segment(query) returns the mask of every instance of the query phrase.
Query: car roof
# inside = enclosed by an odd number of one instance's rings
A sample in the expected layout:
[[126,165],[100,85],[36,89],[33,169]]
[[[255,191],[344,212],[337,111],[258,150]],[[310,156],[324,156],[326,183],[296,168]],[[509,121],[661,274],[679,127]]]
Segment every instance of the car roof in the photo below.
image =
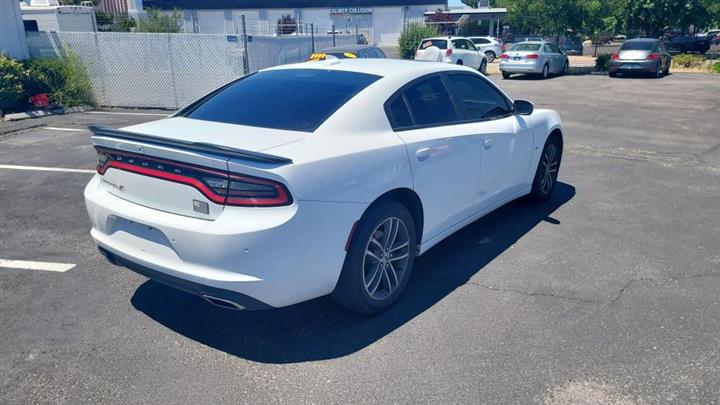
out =
[[655,42],[659,41],[658,39],[654,38],[632,38],[634,39],[629,39],[624,42]]
[[307,62],[277,66],[264,69],[265,71],[274,70],[299,69],[319,69],[351,72],[371,74],[384,77],[403,77],[412,78],[431,73],[447,71],[468,71],[470,68],[460,65],[450,64],[438,62],[432,62],[408,60],[373,58],[359,58],[357,59],[336,59],[313,62]]
[[428,40],[445,40],[464,39],[469,39],[468,37],[458,36],[444,36],[439,37],[434,37],[424,38],[423,41]]
[[355,52],[364,49],[376,48],[372,45],[344,45],[342,46],[338,46],[326,48],[316,52],[324,53],[339,52]]

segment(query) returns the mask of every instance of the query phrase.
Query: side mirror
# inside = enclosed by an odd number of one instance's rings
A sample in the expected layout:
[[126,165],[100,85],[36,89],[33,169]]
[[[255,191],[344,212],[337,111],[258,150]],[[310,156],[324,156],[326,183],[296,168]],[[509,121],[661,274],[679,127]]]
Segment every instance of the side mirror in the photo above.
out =
[[534,109],[534,105],[530,102],[525,100],[515,100],[514,103],[514,110],[515,114],[522,115],[531,115]]

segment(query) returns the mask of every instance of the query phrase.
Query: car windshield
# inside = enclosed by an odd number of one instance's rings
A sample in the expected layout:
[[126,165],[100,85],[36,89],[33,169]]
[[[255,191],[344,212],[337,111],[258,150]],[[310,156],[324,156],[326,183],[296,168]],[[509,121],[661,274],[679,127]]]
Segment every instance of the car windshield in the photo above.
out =
[[620,49],[621,51],[630,50],[636,50],[649,51],[655,48],[655,42],[647,41],[630,41],[623,44]]
[[427,40],[424,40],[421,42],[420,49],[426,49],[432,46],[434,46],[440,49],[446,49],[447,47],[447,40],[443,39],[431,39]]
[[540,48],[540,44],[530,43],[520,43],[512,46],[511,51],[538,51]]
[[380,78],[380,76],[353,72],[317,69],[285,69],[260,72],[248,76],[222,89],[188,109],[183,116],[194,119],[267,128],[312,132],[339,108],[359,92]]

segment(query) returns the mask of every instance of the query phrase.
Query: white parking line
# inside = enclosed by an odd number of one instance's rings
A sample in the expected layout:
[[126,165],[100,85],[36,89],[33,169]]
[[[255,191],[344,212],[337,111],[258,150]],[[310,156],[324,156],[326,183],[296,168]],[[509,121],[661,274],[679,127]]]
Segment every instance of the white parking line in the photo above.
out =
[[83,132],[86,130],[82,129],[70,128],[50,127],[45,127],[45,129],[52,130],[60,131],[77,132]]
[[60,272],[65,272],[76,266],[75,264],[65,263],[42,262],[30,261],[10,260],[0,259],[0,267],[33,270]]
[[0,165],[0,169],[20,170],[33,171],[45,171],[56,172],[79,173],[96,173],[96,170],[82,169],[63,168],[51,167],[39,167],[31,166],[9,165]]
[[159,116],[166,117],[170,115],[171,114],[153,113],[143,113],[137,112],[139,113],[131,112],[115,112],[95,111],[86,111],[85,114],[96,114],[119,115],[127,115],[150,116]]

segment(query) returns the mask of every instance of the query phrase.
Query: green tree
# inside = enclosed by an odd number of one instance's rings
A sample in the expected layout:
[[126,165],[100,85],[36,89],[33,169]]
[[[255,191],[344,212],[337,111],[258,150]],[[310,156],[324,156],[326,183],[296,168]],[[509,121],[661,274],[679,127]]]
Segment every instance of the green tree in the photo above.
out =
[[404,26],[399,38],[399,45],[400,57],[404,59],[411,59],[414,55],[415,50],[417,49],[422,39],[441,35],[436,27],[419,23],[409,23]]
[[135,32],[160,32],[175,33],[180,31],[180,23],[182,19],[181,11],[176,9],[171,12],[171,14],[167,14],[155,8],[149,8],[145,10],[145,15],[138,19]]

